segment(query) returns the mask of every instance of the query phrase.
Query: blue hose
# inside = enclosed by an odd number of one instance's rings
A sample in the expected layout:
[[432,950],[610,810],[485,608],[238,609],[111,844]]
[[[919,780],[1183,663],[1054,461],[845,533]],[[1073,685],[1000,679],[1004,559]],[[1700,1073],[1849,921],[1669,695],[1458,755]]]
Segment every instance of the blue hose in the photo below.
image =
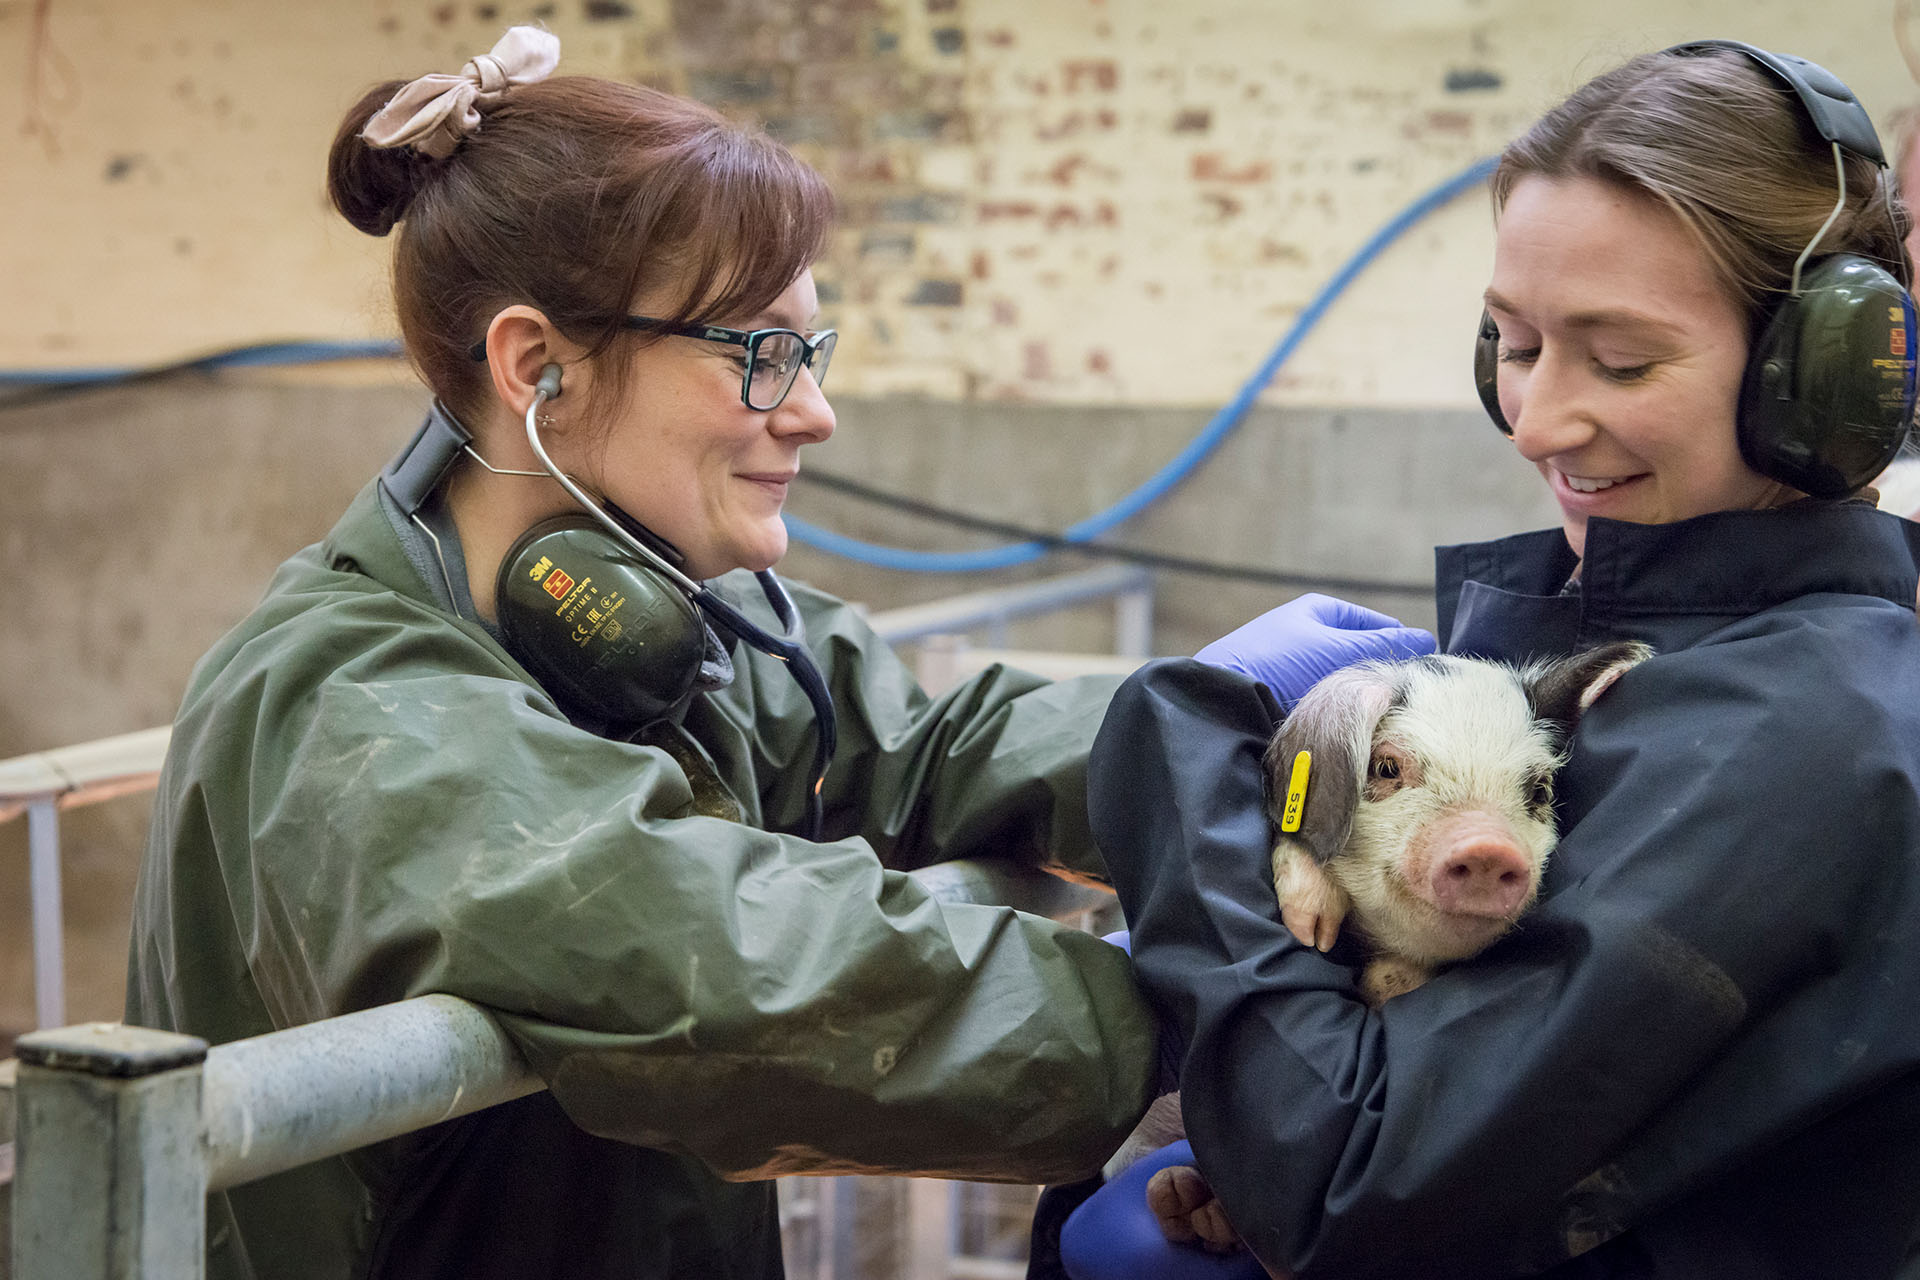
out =
[[[1234,431],[1260,394],[1334,302],[1379,254],[1424,217],[1490,176],[1498,160],[1485,157],[1419,197],[1374,234],[1340,268],[1296,318],[1290,329],[1240,390],[1180,452],[1152,476],[1113,505],[1071,526],[1061,535],[1068,542],[1088,542],[1134,516],[1166,494]],[[927,552],[876,545],[830,531],[789,515],[785,521],[793,539],[819,550],[883,568],[923,572],[971,572],[1004,568],[1030,562],[1052,549],[1047,543],[1027,541],[967,552]]]
[[[357,358],[392,358],[403,354],[399,342],[390,339],[347,342],[291,341],[260,343],[226,350],[181,362],[168,368],[214,370],[222,368],[298,364]],[[133,380],[154,371],[146,367],[88,367],[50,370],[0,370],[0,387],[49,387],[91,385]]]

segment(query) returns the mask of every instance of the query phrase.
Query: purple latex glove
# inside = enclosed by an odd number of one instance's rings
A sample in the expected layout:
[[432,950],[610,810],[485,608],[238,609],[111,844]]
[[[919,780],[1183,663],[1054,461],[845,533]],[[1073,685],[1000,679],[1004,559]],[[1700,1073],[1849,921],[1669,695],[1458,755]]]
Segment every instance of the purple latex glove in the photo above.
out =
[[1102,1187],[1073,1211],[1059,1237],[1062,1268],[1072,1280],[1266,1280],[1268,1274],[1252,1253],[1212,1254],[1197,1246],[1167,1241],[1146,1202],[1145,1186],[1155,1171],[1173,1164],[1195,1164],[1190,1144],[1183,1140],[1144,1157]]
[[1396,619],[1337,598],[1308,593],[1275,608],[1199,650],[1196,660],[1240,673],[1264,684],[1285,704],[1298,699],[1318,680],[1340,667],[1367,659],[1399,659],[1434,653],[1437,644],[1429,632],[1401,626]]

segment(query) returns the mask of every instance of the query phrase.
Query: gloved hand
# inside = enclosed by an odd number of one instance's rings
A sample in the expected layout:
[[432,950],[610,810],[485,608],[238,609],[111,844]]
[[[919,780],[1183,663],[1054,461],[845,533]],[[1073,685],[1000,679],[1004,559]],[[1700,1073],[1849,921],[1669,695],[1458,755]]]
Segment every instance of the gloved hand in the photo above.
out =
[[1195,1162],[1189,1142],[1173,1143],[1135,1162],[1078,1206],[1069,1217],[1060,1236],[1060,1258],[1071,1280],[1266,1280],[1268,1274],[1249,1251],[1214,1255],[1198,1246],[1168,1242],[1147,1204],[1145,1185],[1160,1168]]
[[1399,659],[1434,653],[1437,643],[1428,632],[1401,626],[1396,619],[1333,597],[1309,593],[1273,609],[1198,651],[1196,660],[1243,674],[1266,685],[1284,704],[1298,699],[1318,680],[1346,664],[1369,659]]

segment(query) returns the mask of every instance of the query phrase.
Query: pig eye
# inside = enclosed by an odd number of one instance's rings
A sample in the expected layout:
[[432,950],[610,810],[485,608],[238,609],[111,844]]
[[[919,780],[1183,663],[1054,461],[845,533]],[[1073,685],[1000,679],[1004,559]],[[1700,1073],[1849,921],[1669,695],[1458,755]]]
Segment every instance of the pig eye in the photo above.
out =
[[1531,786],[1528,803],[1533,809],[1549,809],[1553,801],[1553,792],[1550,778],[1541,777],[1534,780]]
[[1395,750],[1388,748],[1377,748],[1370,757],[1366,784],[1363,791],[1364,799],[1377,802],[1395,794],[1405,787],[1418,784],[1419,777],[1417,761],[1403,757]]

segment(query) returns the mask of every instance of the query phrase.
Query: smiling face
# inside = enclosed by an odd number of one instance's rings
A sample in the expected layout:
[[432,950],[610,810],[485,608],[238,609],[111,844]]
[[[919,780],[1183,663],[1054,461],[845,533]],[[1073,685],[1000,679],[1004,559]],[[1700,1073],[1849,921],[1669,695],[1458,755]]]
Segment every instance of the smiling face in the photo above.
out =
[[[802,369],[783,402],[769,413],[748,409],[739,396],[746,354],[742,347],[669,336],[647,344],[634,353],[627,402],[614,424],[595,445],[586,472],[592,486],[686,555],[685,572],[700,580],[738,568],[767,569],[785,554],[788,535],[780,513],[803,445],[824,441],[834,430],[835,418],[810,370]],[[741,329],[781,327],[810,332],[818,307],[812,273],[804,271],[770,306],[754,316],[701,318]],[[647,315],[645,297],[637,302],[635,311]]]
[[1538,468],[1562,508],[1565,534],[1575,554],[1583,556],[1587,521],[1596,516],[1637,523],[1666,523],[1712,512],[1773,506],[1789,491],[1749,468],[1739,455],[1734,422],[1748,347],[1743,316],[1718,281],[1701,246],[1675,215],[1646,196],[1594,178],[1552,179],[1529,175],[1514,186],[1499,217],[1493,277],[1485,301],[1500,334],[1499,401],[1519,452]]

